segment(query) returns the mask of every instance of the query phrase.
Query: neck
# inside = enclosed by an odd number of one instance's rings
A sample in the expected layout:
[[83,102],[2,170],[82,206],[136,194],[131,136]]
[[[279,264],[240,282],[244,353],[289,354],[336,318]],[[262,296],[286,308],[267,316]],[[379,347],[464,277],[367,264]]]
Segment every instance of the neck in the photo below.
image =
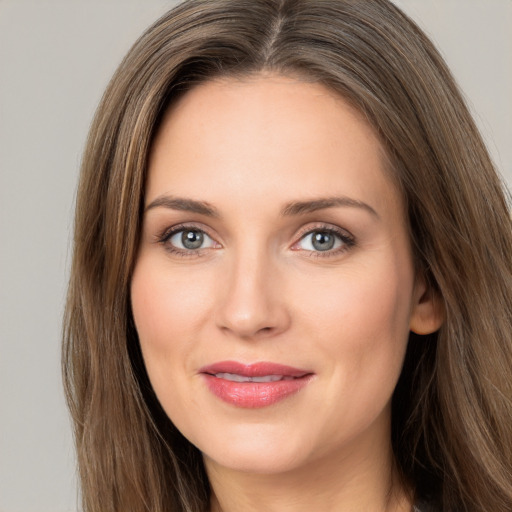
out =
[[326,512],[348,511],[353,512],[410,512],[412,508],[410,495],[402,483],[396,470],[390,444],[384,444],[374,440],[362,445],[360,441],[352,449],[346,447],[340,453],[331,453],[301,466],[285,472],[266,474],[234,470],[217,465],[214,461],[205,457],[205,465],[210,482],[212,491],[210,512],[262,512],[310,512],[317,509]]

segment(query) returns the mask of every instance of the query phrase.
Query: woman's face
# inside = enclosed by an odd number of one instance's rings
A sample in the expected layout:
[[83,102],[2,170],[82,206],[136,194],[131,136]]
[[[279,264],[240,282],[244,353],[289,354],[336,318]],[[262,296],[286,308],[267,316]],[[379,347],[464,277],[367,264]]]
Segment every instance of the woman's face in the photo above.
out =
[[179,430],[204,453],[207,464],[239,470],[273,473],[303,467],[324,458],[341,457],[389,446],[390,399],[400,373],[410,329],[420,332],[433,326],[423,284],[415,275],[401,198],[385,170],[385,153],[371,128],[353,108],[321,85],[275,76],[259,76],[242,81],[231,79],[206,83],[187,93],[165,116],[150,155],[142,236],[131,287],[133,313],[148,374],[160,403]]

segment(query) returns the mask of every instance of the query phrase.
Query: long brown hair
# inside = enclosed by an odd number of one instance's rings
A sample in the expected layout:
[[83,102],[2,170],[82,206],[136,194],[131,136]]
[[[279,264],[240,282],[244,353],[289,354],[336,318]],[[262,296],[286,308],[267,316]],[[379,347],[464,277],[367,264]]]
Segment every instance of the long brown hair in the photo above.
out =
[[73,260],[64,328],[63,367],[65,386],[74,423],[84,511],[88,512],[129,511],[204,511],[208,509],[209,489],[200,453],[176,430],[159,405],[145,372],[130,308],[129,285],[138,245],[148,152],[166,106],[195,85],[219,76],[244,76],[264,70],[315,81],[334,90],[361,111],[379,134],[391,162],[390,170],[403,194],[418,268],[441,299],[445,312],[445,324],[432,336],[411,335],[402,374],[393,398],[392,439],[397,466],[418,497],[435,504],[444,511],[483,511],[504,512],[512,510],[512,227],[505,193],[473,121],[445,63],[423,32],[388,0],[188,0],[162,17],[137,40],[110,82],[92,124],[83,159],[76,210]]

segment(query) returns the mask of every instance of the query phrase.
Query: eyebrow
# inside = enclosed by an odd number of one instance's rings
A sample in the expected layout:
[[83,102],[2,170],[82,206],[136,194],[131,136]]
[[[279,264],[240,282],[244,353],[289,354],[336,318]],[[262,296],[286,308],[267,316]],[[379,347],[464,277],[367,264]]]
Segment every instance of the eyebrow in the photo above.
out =
[[[296,201],[288,203],[281,211],[281,216],[294,216],[303,215],[323,209],[338,207],[347,207],[363,209],[376,218],[380,218],[379,214],[369,205],[361,201],[344,196],[336,197],[321,198],[303,201]],[[160,196],[154,200],[145,208],[145,212],[151,209],[159,207],[164,207],[170,209],[195,213],[216,218],[220,218],[221,216],[218,210],[209,203],[186,198],[182,198],[169,196]]]
[[288,203],[280,213],[284,216],[302,215],[324,209],[336,207],[349,207],[362,209],[366,211],[376,218],[380,218],[379,214],[369,205],[361,201],[344,196],[336,197],[320,198],[311,200],[294,202]]
[[220,215],[216,208],[215,208],[207,202],[194,200],[190,199],[167,196],[160,196],[153,201],[145,208],[145,212],[156,207],[163,207],[176,210],[185,211],[196,213],[211,217],[220,217]]

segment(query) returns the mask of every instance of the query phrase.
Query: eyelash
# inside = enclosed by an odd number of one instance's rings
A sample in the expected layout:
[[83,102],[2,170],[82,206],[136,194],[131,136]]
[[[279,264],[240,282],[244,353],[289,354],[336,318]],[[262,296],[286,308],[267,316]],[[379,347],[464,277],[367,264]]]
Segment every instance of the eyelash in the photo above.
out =
[[[295,246],[308,235],[319,232],[335,236],[342,242],[342,246],[334,250],[318,251],[306,251],[307,257],[316,258],[327,258],[340,255],[354,247],[357,244],[355,238],[348,232],[332,226],[324,224],[318,224],[317,226],[309,227],[298,235],[298,241],[293,244]],[[196,231],[204,234],[213,240],[206,230],[195,225],[191,224],[181,224],[165,230],[162,234],[157,237],[157,242],[162,244],[169,253],[184,258],[198,256],[206,249],[193,249],[185,250],[179,249],[167,242],[175,235],[184,231]],[[295,251],[300,249],[291,249]]]
[[298,234],[298,241],[293,244],[295,246],[307,236],[316,233],[323,233],[331,235],[337,238],[341,241],[342,245],[336,249],[324,251],[305,251],[307,256],[311,258],[326,258],[338,256],[348,251],[356,245],[355,237],[345,230],[329,225],[323,224],[319,224],[312,227],[309,227]]
[[213,237],[210,236],[207,231],[193,224],[180,224],[164,231],[161,235],[157,237],[157,242],[162,244],[168,252],[179,257],[187,258],[188,257],[199,256],[204,249],[185,250],[179,249],[168,243],[171,238],[178,233],[186,231],[196,231],[204,234],[213,240]]

